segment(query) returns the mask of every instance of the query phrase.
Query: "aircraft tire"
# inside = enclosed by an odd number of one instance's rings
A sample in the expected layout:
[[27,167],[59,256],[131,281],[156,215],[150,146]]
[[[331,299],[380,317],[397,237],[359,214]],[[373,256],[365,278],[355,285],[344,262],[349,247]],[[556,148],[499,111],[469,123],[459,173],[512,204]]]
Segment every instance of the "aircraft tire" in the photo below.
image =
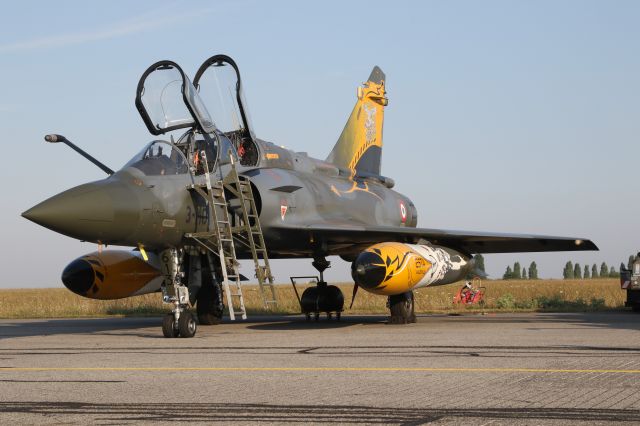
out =
[[318,311],[318,297],[319,291],[317,287],[310,287],[305,289],[302,295],[300,300],[301,310],[306,313],[310,313]]
[[163,334],[165,338],[171,338],[178,337],[179,331],[175,323],[173,313],[168,313],[170,314],[165,315],[162,322],[162,328]]
[[344,296],[341,290],[337,286],[329,285],[324,288],[319,289],[318,296],[318,309],[322,312],[335,312],[342,311],[344,306]]
[[196,332],[197,328],[197,324],[195,320],[194,315],[190,312],[184,311],[180,316],[178,323],[179,335],[183,338],[190,338],[194,336]]
[[402,324],[415,323],[416,319],[414,307],[414,301],[413,292],[407,292],[402,294],[389,297],[390,315],[390,324]]

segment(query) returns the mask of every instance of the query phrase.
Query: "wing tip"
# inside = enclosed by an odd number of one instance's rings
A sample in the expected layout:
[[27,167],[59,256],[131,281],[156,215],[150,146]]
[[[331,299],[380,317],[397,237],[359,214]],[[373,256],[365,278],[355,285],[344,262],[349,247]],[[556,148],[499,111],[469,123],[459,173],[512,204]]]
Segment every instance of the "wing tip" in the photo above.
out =
[[574,243],[576,247],[577,250],[586,251],[599,251],[599,249],[595,243],[588,239],[575,239]]

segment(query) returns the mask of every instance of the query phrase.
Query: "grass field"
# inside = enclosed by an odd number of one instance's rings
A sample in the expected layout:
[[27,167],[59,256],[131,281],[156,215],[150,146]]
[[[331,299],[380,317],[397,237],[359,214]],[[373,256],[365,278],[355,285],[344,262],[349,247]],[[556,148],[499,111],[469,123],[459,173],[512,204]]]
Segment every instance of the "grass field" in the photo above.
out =
[[[536,311],[582,311],[616,309],[623,307],[626,294],[620,287],[618,279],[597,279],[593,280],[488,280],[481,283],[485,288],[485,305],[462,306],[453,304],[452,299],[463,283],[421,289],[416,292],[416,311],[420,313],[441,312],[487,311],[495,312]],[[0,290],[0,318],[52,318],[75,317],[97,317],[115,315],[159,315],[167,312],[167,305],[162,305],[160,294],[152,294],[114,301],[91,300],[78,296],[63,288],[49,289],[14,289]],[[387,314],[386,298],[359,290],[352,310],[347,309],[350,303],[353,286],[349,284],[340,284],[345,297],[345,313],[366,313]],[[299,306],[291,285],[277,286],[279,305],[276,313],[299,313]],[[248,285],[244,287],[245,301],[249,313],[264,313],[257,286]]]

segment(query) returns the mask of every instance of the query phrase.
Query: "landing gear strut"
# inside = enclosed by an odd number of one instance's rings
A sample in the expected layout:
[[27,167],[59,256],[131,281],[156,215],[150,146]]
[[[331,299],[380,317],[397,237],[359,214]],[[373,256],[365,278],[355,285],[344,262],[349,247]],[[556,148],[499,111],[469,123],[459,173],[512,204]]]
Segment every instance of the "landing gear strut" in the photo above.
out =
[[414,323],[417,321],[415,313],[414,299],[414,295],[412,291],[411,291],[398,295],[388,296],[388,307],[390,310],[390,324],[403,324]]
[[334,312],[336,321],[340,321],[344,305],[344,297],[342,291],[337,287],[333,285],[329,285],[324,280],[323,274],[326,269],[330,267],[330,262],[323,257],[318,257],[311,263],[318,271],[320,275],[320,279],[317,283],[316,287],[307,288],[303,293],[300,302],[302,312],[305,316],[307,321],[311,321],[312,314],[315,321],[319,320],[321,312],[326,312],[328,321],[332,319]]
[[193,337],[197,329],[197,324],[192,313],[187,310],[189,305],[189,290],[181,281],[182,275],[180,271],[180,267],[182,254],[177,250],[172,248],[163,251],[160,256],[161,260],[162,272],[164,276],[164,280],[162,285],[163,301],[173,305],[172,311],[164,317],[162,325],[163,335],[168,338],[175,337]]

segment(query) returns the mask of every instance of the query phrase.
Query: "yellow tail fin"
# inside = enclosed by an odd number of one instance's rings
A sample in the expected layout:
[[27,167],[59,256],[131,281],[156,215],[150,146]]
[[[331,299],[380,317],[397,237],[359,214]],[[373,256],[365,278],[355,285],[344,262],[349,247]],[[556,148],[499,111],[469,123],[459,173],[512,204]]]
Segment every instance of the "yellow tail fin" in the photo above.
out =
[[382,147],[382,137],[384,113],[384,108],[388,103],[385,88],[385,75],[379,67],[375,66],[366,82],[358,90],[357,102],[338,140],[326,160],[342,168],[350,169],[356,174],[362,173],[380,175],[380,171]]

